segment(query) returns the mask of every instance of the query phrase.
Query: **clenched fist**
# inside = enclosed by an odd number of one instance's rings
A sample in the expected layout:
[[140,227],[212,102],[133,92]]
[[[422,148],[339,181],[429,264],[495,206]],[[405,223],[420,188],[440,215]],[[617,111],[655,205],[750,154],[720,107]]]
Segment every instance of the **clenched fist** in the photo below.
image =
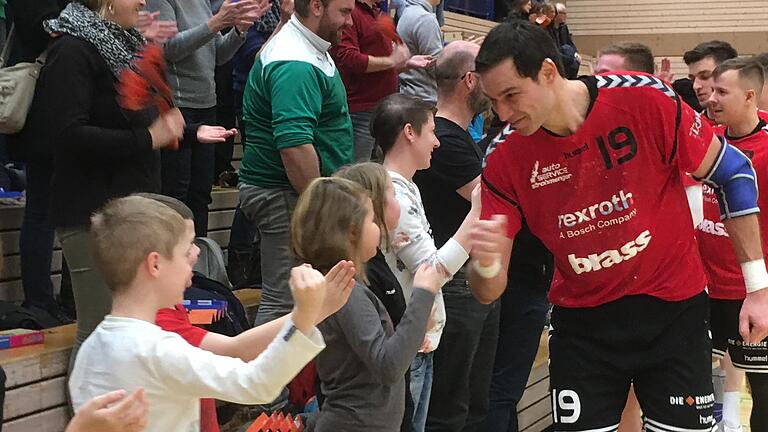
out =
[[326,295],[326,284],[325,277],[318,271],[308,264],[303,265],[292,268],[289,283],[294,301],[294,308],[292,318],[294,325],[305,334],[309,334],[317,321],[323,306]]

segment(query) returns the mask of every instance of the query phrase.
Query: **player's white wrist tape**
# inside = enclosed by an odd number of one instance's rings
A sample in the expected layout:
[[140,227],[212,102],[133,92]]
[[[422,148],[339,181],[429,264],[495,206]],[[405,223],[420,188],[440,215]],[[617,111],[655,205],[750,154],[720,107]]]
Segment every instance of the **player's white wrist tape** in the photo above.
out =
[[768,272],[766,269],[765,263],[763,259],[757,259],[759,260],[754,260],[741,264],[742,273],[745,281],[746,289],[747,293],[751,293],[763,289],[768,288]]
[[478,260],[473,261],[473,266],[477,274],[483,278],[488,279],[493,278],[498,275],[501,269],[501,259],[497,257],[494,261],[490,266],[482,266]]

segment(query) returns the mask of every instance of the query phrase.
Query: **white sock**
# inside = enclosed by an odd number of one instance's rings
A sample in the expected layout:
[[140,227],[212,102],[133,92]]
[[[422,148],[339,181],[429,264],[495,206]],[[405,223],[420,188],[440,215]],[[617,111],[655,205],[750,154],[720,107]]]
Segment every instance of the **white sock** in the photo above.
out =
[[737,428],[741,425],[740,414],[740,392],[737,391],[733,392],[723,392],[723,423],[730,428]]

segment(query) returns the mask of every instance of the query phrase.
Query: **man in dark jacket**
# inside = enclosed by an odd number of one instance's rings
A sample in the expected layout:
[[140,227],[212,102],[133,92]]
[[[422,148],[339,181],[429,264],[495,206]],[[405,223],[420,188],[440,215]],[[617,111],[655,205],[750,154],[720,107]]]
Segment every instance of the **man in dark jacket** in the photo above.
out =
[[556,3],[556,14],[554,20],[554,29],[557,34],[557,38],[560,44],[559,48],[563,58],[568,78],[573,79],[578,75],[581,59],[570,31],[567,24],[567,9],[564,3]]

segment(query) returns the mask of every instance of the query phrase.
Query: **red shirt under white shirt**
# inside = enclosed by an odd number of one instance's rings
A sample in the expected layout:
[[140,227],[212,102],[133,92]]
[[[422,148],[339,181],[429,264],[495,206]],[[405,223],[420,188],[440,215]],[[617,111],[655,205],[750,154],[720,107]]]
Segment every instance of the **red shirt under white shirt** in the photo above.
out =
[[508,237],[514,238],[524,216],[532,231],[554,254],[556,267],[564,279],[550,290],[551,303],[565,307],[593,307],[630,295],[647,294],[668,301],[685,300],[703,291],[706,282],[680,172],[694,172],[702,162],[713,136],[711,128],[662,81],[645,74],[607,74],[583,78],[590,91],[592,102],[584,123],[574,134],[561,138],[541,128],[530,136],[524,136],[507,127],[489,148],[482,183],[482,218],[487,219],[496,214],[508,215]]
[[[156,315],[156,324],[164,330],[178,334],[192,346],[199,347],[208,331],[192,325],[189,319],[186,309],[180,303],[173,308],[167,308],[159,310]],[[216,407],[214,399],[201,399],[200,412],[200,432],[220,432],[218,422]]]
[[[714,191],[711,187],[704,185],[704,219],[698,228],[697,238],[701,255],[708,280],[708,293],[711,298],[730,300],[740,300],[746,298],[746,291],[741,269],[724,225],[720,220],[720,211],[717,198]],[[768,194],[763,192],[768,190],[768,127],[765,121],[761,119],[757,127],[747,136],[735,138],[726,136],[727,141],[747,155],[751,160],[757,175],[759,193],[758,206],[762,209],[768,209]],[[763,252],[768,251],[766,244],[768,240],[768,211],[759,213],[760,233],[763,244]]]

